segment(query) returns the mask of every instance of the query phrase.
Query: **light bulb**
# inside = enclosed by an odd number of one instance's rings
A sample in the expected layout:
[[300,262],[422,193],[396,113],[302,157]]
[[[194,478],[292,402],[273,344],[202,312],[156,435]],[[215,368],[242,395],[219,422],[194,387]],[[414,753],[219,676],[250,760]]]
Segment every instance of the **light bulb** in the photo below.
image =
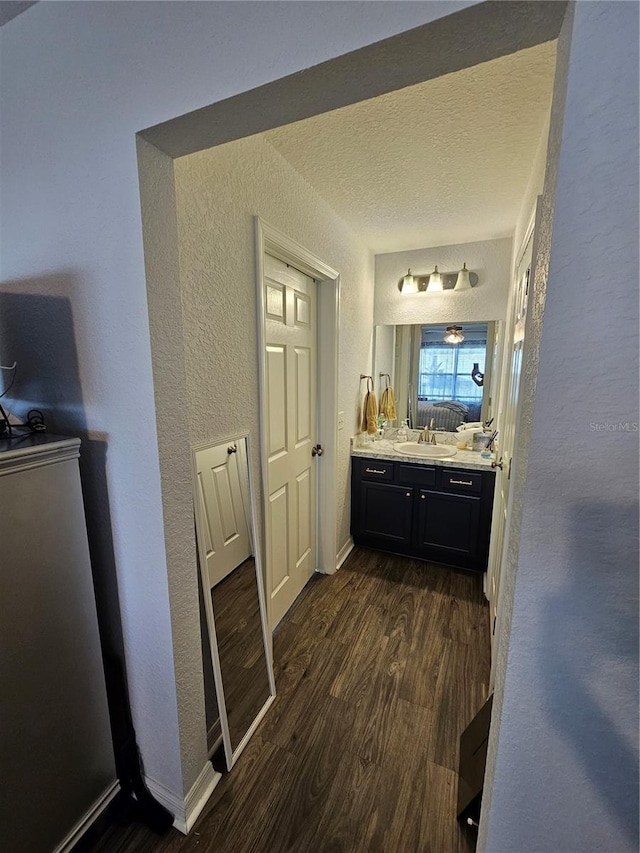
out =
[[454,289],[455,291],[459,291],[471,289],[471,284],[470,279],[469,272],[466,267],[466,263],[464,263],[462,270],[459,271]]
[[442,275],[438,272],[438,268],[436,264],[433,274],[432,272],[429,278],[427,289],[428,291],[433,292],[443,291]]
[[411,274],[411,270],[409,268],[407,275],[404,276],[402,280],[401,291],[403,293],[417,293],[418,291],[417,283],[415,277]]

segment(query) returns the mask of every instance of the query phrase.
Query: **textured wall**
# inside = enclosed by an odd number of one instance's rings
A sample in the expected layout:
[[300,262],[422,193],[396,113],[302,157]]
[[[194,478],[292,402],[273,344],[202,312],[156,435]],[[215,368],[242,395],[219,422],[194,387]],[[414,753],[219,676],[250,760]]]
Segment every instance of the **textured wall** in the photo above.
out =
[[529,393],[537,375],[537,396],[525,392],[519,432],[525,451],[513,473],[514,511],[520,543],[510,541],[496,683],[496,713],[501,725],[492,732],[487,769],[488,790],[479,848],[494,851],[627,851],[638,850],[638,435],[619,426],[638,422],[638,8],[635,3],[576,3],[573,29],[569,21],[558,46],[558,99],[566,83],[566,107],[562,124],[561,104],[554,104],[532,313],[526,331],[533,336],[522,389]]
[[336,522],[338,548],[344,544],[349,536],[348,476],[349,472],[349,437],[355,432],[360,372],[369,373],[373,304],[373,256],[368,249],[269,143],[260,137],[253,137],[176,160],[175,168],[190,438],[193,445],[247,430],[252,437],[254,478],[259,484],[258,369],[256,310],[254,214],[273,225],[341,273],[339,357],[339,409],[345,412],[345,429],[339,432]]
[[[193,736],[193,729],[204,727],[201,698],[192,701],[199,685],[176,682],[173,650],[193,642],[193,626],[172,624],[164,534],[140,214],[135,138],[137,131],[455,11],[469,3],[223,3],[141,3],[39,3],[1,28],[2,116],[2,288],[11,293],[26,292],[41,304],[65,298],[69,322],[44,326],[53,345],[74,349],[53,381],[42,384],[38,395],[15,399],[15,408],[33,403],[45,406],[67,430],[98,438],[106,450],[95,482],[85,481],[88,509],[98,520],[94,562],[115,567],[133,715],[147,773],[179,796],[201,771],[201,735]],[[184,731],[177,728],[176,706],[192,720]],[[192,619],[197,621],[197,596],[192,599]],[[186,649],[196,663],[201,655],[198,651]],[[40,363],[47,370],[46,352]]]
[[[184,422],[187,406],[186,377],[179,284],[179,268],[173,160],[140,138],[138,142],[140,186],[150,325],[154,331],[152,352],[156,405],[162,414],[158,419],[158,446],[160,461],[171,631],[174,641],[171,652],[177,690],[174,700],[163,705],[163,713],[174,716],[173,729],[190,748],[192,772],[203,766],[207,759],[207,743],[202,724],[204,696],[201,681],[203,674],[200,627],[193,611],[193,597],[198,595],[196,548],[193,514],[192,472],[188,431],[177,426]],[[180,745],[177,738],[174,745],[175,755],[170,755],[168,738],[166,760],[171,756],[175,764],[174,772],[180,770]],[[194,779],[186,776],[184,788],[186,794]]]
[[[378,255],[375,259],[375,293],[374,324],[435,323],[505,319],[509,286],[512,243],[511,238],[500,239]],[[410,268],[414,274],[431,273],[437,263],[440,271],[451,272],[460,269],[466,260],[467,268],[478,273],[479,283],[469,291],[436,293],[402,294],[398,289],[398,281]]]

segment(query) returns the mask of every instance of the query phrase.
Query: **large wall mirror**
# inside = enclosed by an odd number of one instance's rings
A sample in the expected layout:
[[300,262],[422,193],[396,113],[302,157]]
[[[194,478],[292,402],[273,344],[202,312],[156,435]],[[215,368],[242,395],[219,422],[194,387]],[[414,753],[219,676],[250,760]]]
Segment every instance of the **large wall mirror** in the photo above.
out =
[[452,322],[442,324],[384,325],[375,327],[374,346],[374,374],[380,391],[390,382],[394,389],[396,403],[397,421],[389,425],[397,426],[406,418],[413,429],[427,426],[433,421],[435,428],[453,432],[460,423],[485,422],[494,418],[496,407],[499,350],[498,341],[502,324],[497,321],[473,322]]
[[231,768],[274,699],[275,687],[267,622],[262,568],[257,540],[249,465],[248,436],[242,435],[211,445],[197,447],[193,449],[195,517],[201,580],[219,715],[227,767]]

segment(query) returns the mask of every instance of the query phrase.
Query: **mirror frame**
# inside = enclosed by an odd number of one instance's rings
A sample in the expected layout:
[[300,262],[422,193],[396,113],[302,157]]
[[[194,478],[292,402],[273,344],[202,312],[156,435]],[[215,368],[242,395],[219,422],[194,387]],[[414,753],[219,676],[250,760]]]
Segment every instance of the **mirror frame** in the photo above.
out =
[[[276,689],[267,616],[263,570],[256,520],[255,493],[250,463],[250,438],[248,433],[239,433],[228,437],[191,446],[192,476],[192,488],[199,568],[202,585],[210,649],[221,729],[227,768],[230,771],[275,699]],[[234,750],[231,740],[217,640],[214,611],[204,549],[203,522],[197,484],[197,471],[196,454],[200,451],[230,443],[234,443],[243,448],[242,455],[246,466],[248,495],[244,495],[246,502],[245,511],[251,515],[248,519],[255,566],[263,640],[269,687],[269,696]],[[245,488],[240,484],[244,494]]]

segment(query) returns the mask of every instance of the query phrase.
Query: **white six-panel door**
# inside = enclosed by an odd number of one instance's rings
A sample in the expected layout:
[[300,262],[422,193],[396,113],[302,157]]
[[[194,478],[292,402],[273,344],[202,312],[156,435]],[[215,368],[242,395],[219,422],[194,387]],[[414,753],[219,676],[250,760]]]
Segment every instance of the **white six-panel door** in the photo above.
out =
[[533,237],[531,232],[516,269],[514,287],[511,303],[511,316],[507,331],[506,356],[500,400],[500,411],[498,420],[499,434],[499,453],[502,459],[503,469],[496,469],[496,483],[488,573],[488,596],[490,604],[492,650],[494,642],[502,568],[506,555],[509,513],[510,476],[515,447],[515,441],[524,340],[524,326],[528,301],[532,259]]
[[[233,443],[226,445],[199,450],[196,454],[198,510],[202,523],[206,560],[210,586],[214,586],[253,553],[239,471],[239,450]],[[246,460],[240,460],[240,464],[244,463],[246,471]]]
[[265,314],[265,351],[266,383],[263,410],[266,420],[267,489],[266,526],[267,580],[271,626],[275,627],[301,591],[316,568],[316,467],[318,458],[312,455],[316,433],[316,284],[314,280],[266,253],[263,260],[263,279]]

